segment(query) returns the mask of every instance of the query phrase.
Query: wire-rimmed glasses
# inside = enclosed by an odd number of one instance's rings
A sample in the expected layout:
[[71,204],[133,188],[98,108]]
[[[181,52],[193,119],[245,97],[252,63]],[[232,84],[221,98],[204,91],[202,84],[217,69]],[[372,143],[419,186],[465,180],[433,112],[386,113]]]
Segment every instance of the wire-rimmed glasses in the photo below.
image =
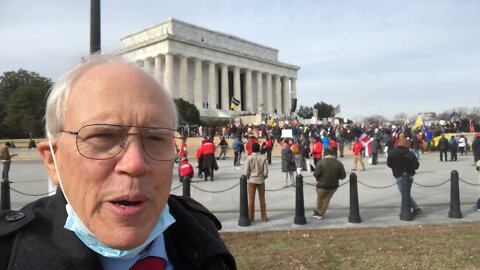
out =
[[[169,161],[175,159],[177,154],[177,145],[181,145],[181,137],[180,133],[172,129],[164,128],[118,125],[110,124],[90,124],[82,127],[77,131],[62,130],[61,133],[66,133],[76,135],[76,145],[79,153],[86,158],[98,160],[103,160],[110,159],[120,154],[127,144],[128,135],[136,135],[140,136],[141,144],[143,149],[147,156],[154,160],[161,161]],[[139,131],[132,133],[127,131],[131,128],[135,128]]]

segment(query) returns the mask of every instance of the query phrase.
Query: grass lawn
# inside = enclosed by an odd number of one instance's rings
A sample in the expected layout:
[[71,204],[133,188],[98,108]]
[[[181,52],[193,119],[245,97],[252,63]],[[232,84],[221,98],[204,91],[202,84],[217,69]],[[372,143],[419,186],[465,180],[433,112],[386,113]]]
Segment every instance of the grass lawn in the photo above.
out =
[[222,238],[236,259],[238,269],[480,269],[480,223],[454,225],[425,225],[378,228],[332,229],[234,233],[222,233]]

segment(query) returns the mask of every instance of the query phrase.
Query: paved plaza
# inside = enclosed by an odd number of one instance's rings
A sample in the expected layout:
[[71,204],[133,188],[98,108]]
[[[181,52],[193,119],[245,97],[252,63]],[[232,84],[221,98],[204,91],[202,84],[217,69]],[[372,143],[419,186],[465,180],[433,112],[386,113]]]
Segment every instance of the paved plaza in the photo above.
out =
[[[307,225],[294,225],[296,188],[292,187],[285,188],[285,181],[281,172],[281,157],[274,157],[266,184],[266,201],[269,221],[265,223],[260,222],[259,212],[255,213],[257,218],[250,226],[244,227],[238,226],[239,212],[239,184],[243,169],[235,170],[232,158],[218,161],[220,169],[215,172],[215,181],[204,181],[196,177],[192,181],[191,196],[203,204],[219,218],[223,225],[222,231],[258,231],[294,229],[346,228],[365,227],[381,227],[401,225],[442,224],[473,222],[480,222],[480,213],[472,207],[480,196],[479,187],[479,175],[473,165],[473,155],[459,156],[457,162],[439,162],[438,152],[422,155],[420,159],[420,167],[417,171],[411,193],[425,213],[413,221],[402,221],[399,217],[400,196],[390,169],[385,165],[386,157],[380,157],[378,165],[374,166],[366,163],[366,171],[356,171],[358,178],[358,191],[361,223],[349,223],[349,189],[348,178],[342,181],[342,185],[335,194],[324,219],[320,220],[314,219],[311,215],[316,203],[315,180],[310,172],[302,172],[304,179],[304,202]],[[39,197],[31,195],[48,194],[48,180],[42,164],[34,150],[16,150],[20,151],[30,151],[21,154],[22,160],[13,160],[10,177],[13,182],[11,186],[12,209],[17,209]],[[453,169],[458,171],[460,180],[460,194],[462,219],[448,218],[450,207],[450,175]],[[182,187],[177,176],[176,166],[171,194],[181,195]],[[352,157],[348,156],[341,159],[349,176],[352,166]]]

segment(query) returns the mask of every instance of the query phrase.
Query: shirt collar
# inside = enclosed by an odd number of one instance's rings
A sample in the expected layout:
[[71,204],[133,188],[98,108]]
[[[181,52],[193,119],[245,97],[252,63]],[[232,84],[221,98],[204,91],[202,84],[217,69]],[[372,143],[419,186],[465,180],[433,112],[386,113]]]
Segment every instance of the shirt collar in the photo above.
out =
[[161,235],[156,238],[145,252],[134,257],[130,259],[114,259],[105,257],[98,255],[100,259],[102,265],[105,270],[113,270],[126,269],[130,269],[136,261],[151,256],[160,257],[165,260],[165,269],[173,269],[171,264],[168,259],[166,251],[164,237],[162,233]]

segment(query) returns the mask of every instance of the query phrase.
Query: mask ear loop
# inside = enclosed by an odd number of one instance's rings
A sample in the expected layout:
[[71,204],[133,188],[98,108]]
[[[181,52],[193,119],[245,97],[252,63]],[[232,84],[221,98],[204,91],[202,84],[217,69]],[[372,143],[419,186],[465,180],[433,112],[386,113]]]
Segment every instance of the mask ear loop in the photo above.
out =
[[67,204],[71,206],[71,204],[69,200],[68,199],[67,194],[66,196],[65,191],[63,188],[62,181],[59,173],[57,164],[56,160],[55,155],[52,144],[50,139],[49,138],[48,142],[51,153],[57,178],[58,178],[60,187],[62,189],[63,193],[64,196],[67,202]]

